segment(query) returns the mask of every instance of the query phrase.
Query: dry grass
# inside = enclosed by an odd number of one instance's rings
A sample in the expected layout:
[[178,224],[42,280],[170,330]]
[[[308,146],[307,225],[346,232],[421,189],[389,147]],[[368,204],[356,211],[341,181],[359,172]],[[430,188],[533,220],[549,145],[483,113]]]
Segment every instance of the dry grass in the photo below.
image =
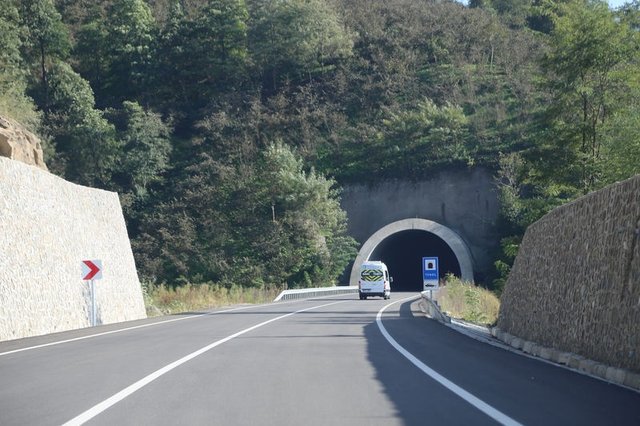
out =
[[448,275],[445,285],[440,288],[438,296],[438,302],[443,312],[452,317],[464,320],[473,323],[483,325],[494,325],[497,321],[500,304],[500,302],[496,295],[488,290],[460,280],[461,279]]
[[155,316],[198,311],[224,306],[249,303],[250,304],[270,302],[279,294],[280,290],[276,288],[245,288],[238,286],[227,287],[209,283],[201,284],[189,284],[173,287],[162,284],[156,285],[143,283],[143,292],[148,316]]

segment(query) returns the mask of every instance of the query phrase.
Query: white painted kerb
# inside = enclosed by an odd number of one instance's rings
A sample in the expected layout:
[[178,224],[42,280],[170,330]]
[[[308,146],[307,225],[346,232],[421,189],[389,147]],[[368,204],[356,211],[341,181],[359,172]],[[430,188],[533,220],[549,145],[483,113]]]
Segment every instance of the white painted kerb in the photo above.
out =
[[359,267],[363,262],[367,261],[377,246],[388,237],[399,232],[409,230],[417,230],[431,233],[439,237],[450,247],[457,259],[460,266],[461,274],[461,278],[466,281],[473,281],[473,265],[471,255],[467,246],[458,234],[449,228],[435,222],[425,219],[415,218],[411,218],[394,222],[382,228],[376,232],[364,243],[357,256],[354,262],[350,276],[350,286],[358,286]]

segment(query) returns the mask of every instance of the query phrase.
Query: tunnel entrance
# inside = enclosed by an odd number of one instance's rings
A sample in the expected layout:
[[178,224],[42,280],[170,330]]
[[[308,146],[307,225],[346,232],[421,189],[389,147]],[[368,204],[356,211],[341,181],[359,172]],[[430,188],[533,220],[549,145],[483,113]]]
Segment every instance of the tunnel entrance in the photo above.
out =
[[391,291],[423,291],[421,257],[435,256],[439,258],[440,277],[444,277],[447,273],[451,273],[467,281],[473,281],[473,266],[469,249],[461,237],[452,230],[435,222],[426,219],[412,218],[394,222],[382,228],[372,235],[363,245],[358,254],[352,268],[350,278],[350,286],[358,286],[360,265],[366,260],[379,260],[388,265],[390,275],[394,278]]
[[431,233],[420,230],[405,230],[392,235],[381,242],[369,256],[369,260],[380,260],[386,264],[393,279],[392,291],[407,291],[418,292],[423,290],[422,271],[422,257],[435,256],[439,258],[439,268],[440,278],[444,278],[447,273],[451,273],[459,277],[461,273],[459,263],[451,248],[439,237]]

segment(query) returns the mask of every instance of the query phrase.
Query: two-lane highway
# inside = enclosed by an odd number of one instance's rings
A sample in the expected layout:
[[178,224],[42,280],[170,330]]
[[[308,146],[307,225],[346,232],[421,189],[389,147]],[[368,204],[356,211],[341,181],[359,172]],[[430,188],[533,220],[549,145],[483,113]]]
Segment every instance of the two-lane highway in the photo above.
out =
[[640,393],[619,387],[474,340],[411,311],[416,306],[410,294],[394,294],[392,300],[370,299],[361,302],[356,295],[224,309],[200,315],[187,315],[84,330],[0,344],[0,425],[114,424],[299,425],[447,424],[640,425]]

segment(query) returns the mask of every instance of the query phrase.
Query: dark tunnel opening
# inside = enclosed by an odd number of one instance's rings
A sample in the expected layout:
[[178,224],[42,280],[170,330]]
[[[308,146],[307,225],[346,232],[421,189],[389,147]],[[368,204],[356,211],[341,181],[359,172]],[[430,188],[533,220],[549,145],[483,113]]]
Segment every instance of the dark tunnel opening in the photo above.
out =
[[446,242],[434,234],[421,230],[405,230],[389,236],[380,243],[369,256],[369,260],[380,260],[386,264],[393,279],[391,287],[392,291],[409,291],[414,292],[423,290],[422,273],[422,258],[434,256],[439,257],[439,275],[441,279],[449,272],[459,277],[461,273],[459,262],[453,251]]

